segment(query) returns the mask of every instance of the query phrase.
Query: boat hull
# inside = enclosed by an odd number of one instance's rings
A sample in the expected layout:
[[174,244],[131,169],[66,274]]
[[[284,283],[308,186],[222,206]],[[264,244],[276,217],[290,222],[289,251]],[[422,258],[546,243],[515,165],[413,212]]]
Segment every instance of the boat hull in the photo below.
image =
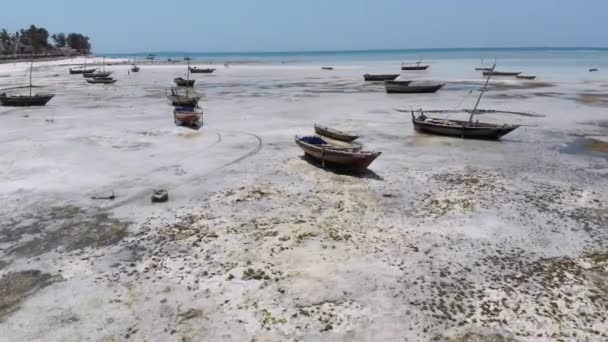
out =
[[332,129],[331,128],[318,125],[315,124],[314,127],[316,133],[322,136],[341,141],[347,142],[351,142],[359,138],[357,137],[359,136],[353,135],[347,134],[347,133]]
[[315,145],[302,141],[300,137],[296,137],[295,142],[304,152],[306,156],[321,162],[325,166],[330,166],[337,167],[342,169],[361,170],[367,169],[372,162],[382,153],[380,152],[367,152],[356,149],[334,149],[329,145]]
[[184,87],[193,87],[195,82],[195,80],[187,80],[180,78],[176,78],[175,80],[174,78],[174,83],[179,86]]
[[194,108],[183,107],[179,107],[174,109],[174,121],[176,125],[195,129],[199,129],[203,124],[203,115],[202,111],[198,111]]
[[194,68],[190,68],[190,72],[193,73],[203,73],[208,74],[212,73],[217,69],[210,68],[202,69]]
[[39,106],[43,106],[47,104],[55,95],[44,95],[22,96],[0,96],[0,104],[3,106],[20,107]]
[[484,76],[516,76],[522,73],[520,72],[504,72],[496,71],[487,70],[483,71],[483,73]]
[[392,81],[399,77],[399,74],[378,74],[374,75],[370,74],[366,74],[364,75],[363,76],[365,81]]
[[[425,120],[413,118],[414,129],[418,132],[437,135],[458,137],[466,139],[497,140],[516,129],[520,126],[517,125],[498,125],[483,123],[477,123],[471,124],[465,121],[449,120],[432,120],[427,119]],[[449,124],[443,124],[438,122],[451,123]]]
[[102,77],[104,78],[87,78],[86,81],[91,84],[112,84],[117,82],[117,80],[112,78],[108,78]]
[[385,84],[387,94],[388,93],[434,93],[441,89],[445,84],[421,85],[404,85],[387,82]]
[[402,65],[401,70],[408,71],[419,71],[428,69],[431,66],[427,65],[416,65],[414,66],[403,66]]
[[69,74],[79,74],[92,73],[96,71],[98,69],[74,69],[70,68],[69,70]]
[[109,76],[113,73],[111,72],[93,72],[91,73],[85,73],[84,72],[83,77],[88,78],[93,78],[100,77],[104,78]]

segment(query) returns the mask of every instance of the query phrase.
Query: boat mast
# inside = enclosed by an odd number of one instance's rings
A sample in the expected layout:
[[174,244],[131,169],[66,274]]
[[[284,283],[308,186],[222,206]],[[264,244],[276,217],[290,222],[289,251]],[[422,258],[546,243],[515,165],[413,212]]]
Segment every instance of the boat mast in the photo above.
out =
[[33,56],[32,58],[30,67],[30,71],[29,88],[29,95],[31,98],[32,94],[32,80],[33,64]]
[[491,76],[492,76],[495,69],[496,64],[495,63],[488,73],[488,76],[484,85],[480,92],[479,96],[473,109],[471,113],[470,112],[469,123],[471,123],[472,122],[474,114],[476,113],[478,106],[490,80]]
[[190,66],[190,60],[188,57],[187,64],[187,75],[186,92],[186,96],[190,95],[189,94],[189,84]]

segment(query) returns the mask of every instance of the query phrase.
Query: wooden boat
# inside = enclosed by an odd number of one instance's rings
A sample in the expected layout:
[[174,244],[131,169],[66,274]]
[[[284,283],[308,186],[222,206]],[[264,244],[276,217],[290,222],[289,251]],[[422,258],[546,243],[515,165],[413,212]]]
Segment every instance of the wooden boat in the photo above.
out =
[[363,76],[365,81],[392,81],[399,77],[399,74],[364,74]]
[[5,92],[0,94],[0,104],[3,106],[21,107],[34,106],[44,106],[56,95],[52,94],[18,95],[7,95]]
[[191,128],[198,129],[203,126],[203,114],[202,110],[192,107],[174,107],[174,120],[175,124],[179,126],[183,126]]
[[596,68],[593,68],[589,69],[589,72],[596,72],[599,70]]
[[113,78],[109,77],[96,77],[92,78],[87,78],[86,81],[91,84],[112,84],[116,82],[117,82],[117,80]]
[[191,80],[185,79],[181,77],[179,77],[174,79],[174,84],[175,82],[178,86],[187,87],[193,87],[195,82],[194,78],[193,80]]
[[516,78],[519,79],[529,80],[533,80],[537,77],[533,75],[517,75]]
[[[478,106],[493,73],[490,73],[481,91],[474,108],[471,110],[444,110],[426,111],[420,110],[418,116],[415,115],[414,111],[410,111],[412,116],[412,121],[415,131],[437,135],[456,136],[454,137],[477,139],[487,139],[496,140],[509,133],[521,126],[519,125],[483,123],[478,121],[473,121],[474,115],[484,113],[500,113],[523,114],[523,113],[512,112],[492,110],[479,110]],[[427,117],[424,113],[458,113],[456,112],[469,113],[469,121],[432,118]],[[403,109],[398,111],[406,112]],[[492,67],[491,71],[495,70]]]
[[83,67],[78,67],[80,68],[70,68],[69,70],[69,74],[79,74],[92,73],[96,71],[98,69],[94,68],[87,69]]
[[33,86],[32,84],[33,62],[32,60],[30,67],[29,87],[29,95],[8,95],[6,92],[0,93],[0,105],[5,106],[19,107],[38,106],[43,106],[47,104],[56,94],[33,94],[32,91]]
[[385,81],[385,85],[387,84],[391,85],[395,85],[395,86],[399,85],[400,86],[407,86],[414,81],[410,80],[388,80],[390,81]]
[[412,110],[412,122],[416,131],[420,132],[440,135],[453,136],[471,139],[481,139],[496,140],[518,128],[518,125],[501,124],[503,125],[469,121],[453,120],[430,118],[426,117],[425,112],[420,110],[420,114],[417,118]]
[[438,83],[416,82],[411,82],[411,80],[409,84],[402,84],[391,82],[385,82],[386,93],[435,93],[445,85],[444,83]]
[[171,102],[173,106],[186,107],[197,107],[198,103],[201,98],[202,97],[190,94],[189,88],[185,88],[186,91],[181,91],[184,89],[176,88],[171,88],[166,90],[166,96]]
[[110,72],[105,71],[101,71],[99,72],[85,73],[84,72],[83,77],[88,78],[103,77],[107,77],[111,75],[112,74],[111,70]]
[[487,71],[491,70],[491,68],[485,67],[476,67],[475,70],[478,71]]
[[134,65],[132,65],[131,70],[130,68],[131,72],[139,72],[140,70],[140,68],[138,66]]
[[520,72],[505,72],[493,70],[487,70],[483,71],[483,73],[484,76],[516,76],[522,73]]
[[214,72],[217,69],[211,68],[202,68],[200,69],[196,67],[190,67],[189,69],[191,73],[205,73],[209,74]]
[[320,69],[325,70],[332,70],[335,68],[331,67],[323,67]]
[[401,68],[401,70],[416,71],[425,70],[429,68],[431,66],[427,64],[423,64],[421,63],[423,62],[419,61],[415,63],[402,63]]
[[321,162],[323,166],[334,166],[346,169],[362,170],[367,168],[382,152],[361,151],[360,147],[348,148],[335,146],[330,144],[318,136],[307,136],[301,137],[295,136],[295,143],[304,151],[305,155]]
[[315,132],[319,135],[331,138],[337,140],[347,142],[351,142],[357,139],[359,136],[349,134],[344,132],[327,127],[316,124],[314,124]]

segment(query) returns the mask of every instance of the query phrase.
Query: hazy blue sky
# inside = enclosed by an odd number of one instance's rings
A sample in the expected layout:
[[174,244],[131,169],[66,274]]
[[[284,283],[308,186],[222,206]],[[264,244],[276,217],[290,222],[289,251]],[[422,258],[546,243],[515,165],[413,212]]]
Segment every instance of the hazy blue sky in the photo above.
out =
[[0,28],[4,27],[12,31],[33,24],[46,27],[50,32],[73,31],[85,33],[91,37],[95,52],[194,51],[202,52],[253,51],[331,50],[461,47],[576,46],[608,47],[608,0],[340,0],[147,0],[48,0],[10,1],[3,1],[0,13]]

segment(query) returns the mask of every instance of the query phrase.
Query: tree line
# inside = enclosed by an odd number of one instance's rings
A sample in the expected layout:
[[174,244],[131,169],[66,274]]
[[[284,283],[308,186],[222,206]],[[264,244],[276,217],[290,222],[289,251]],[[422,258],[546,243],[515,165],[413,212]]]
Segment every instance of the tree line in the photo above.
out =
[[[0,29],[0,39],[6,46],[15,44],[28,45],[32,47],[34,53],[42,53],[49,52],[57,48],[64,48],[69,47],[81,53],[89,53],[91,50],[90,38],[80,33],[70,33],[66,35],[65,33],[60,33],[49,35],[49,33],[44,27],[37,27],[33,25],[26,29],[21,29],[14,33],[10,33],[5,29]],[[53,39],[53,44],[49,43],[49,38]]]

